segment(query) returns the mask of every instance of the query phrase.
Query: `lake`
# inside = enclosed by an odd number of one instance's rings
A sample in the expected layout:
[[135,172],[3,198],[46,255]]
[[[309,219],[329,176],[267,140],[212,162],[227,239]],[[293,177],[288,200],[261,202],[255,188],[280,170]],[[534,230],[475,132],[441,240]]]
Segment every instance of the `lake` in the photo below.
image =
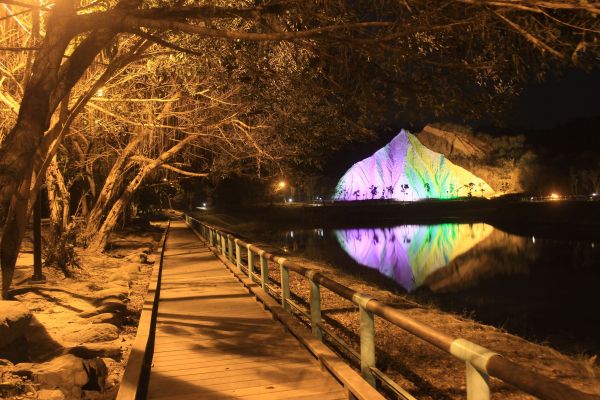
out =
[[499,327],[529,339],[547,343],[564,351],[575,353],[600,354],[600,244],[590,240],[551,240],[533,236],[527,237],[510,234],[484,223],[467,224],[404,225],[378,228],[278,230],[263,232],[257,237],[289,253],[318,261],[323,261],[392,291],[409,293],[411,297],[432,302],[440,309],[469,316],[481,322]]

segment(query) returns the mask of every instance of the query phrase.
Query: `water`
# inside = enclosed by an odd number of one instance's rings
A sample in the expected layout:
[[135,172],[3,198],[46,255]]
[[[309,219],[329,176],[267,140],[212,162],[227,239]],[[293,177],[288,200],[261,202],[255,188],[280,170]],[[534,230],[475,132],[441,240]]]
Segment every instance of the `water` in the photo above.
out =
[[311,259],[325,262],[391,290],[408,293],[418,299],[432,301],[443,310],[469,315],[479,321],[499,327],[532,340],[546,342],[565,351],[576,353],[600,354],[600,293],[600,244],[592,241],[549,240],[541,238],[512,235],[484,223],[470,224],[406,225],[385,228],[319,229],[270,232],[264,239],[288,252]]

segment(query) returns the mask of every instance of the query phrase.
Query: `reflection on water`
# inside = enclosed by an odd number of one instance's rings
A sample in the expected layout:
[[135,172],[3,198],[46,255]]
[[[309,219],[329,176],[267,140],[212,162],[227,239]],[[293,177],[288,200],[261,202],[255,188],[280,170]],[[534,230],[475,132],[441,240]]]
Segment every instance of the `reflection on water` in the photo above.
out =
[[389,228],[367,228],[336,230],[335,234],[341,246],[358,264],[376,269],[383,274],[391,278],[407,291],[411,291],[423,284],[428,276],[437,270],[447,265],[457,257],[468,251],[491,234],[494,228],[486,224],[473,224],[408,225]]
[[411,296],[433,302],[443,310],[459,313],[466,312],[478,320],[536,340],[543,340],[568,351],[600,353],[600,315],[597,311],[598,298],[597,294],[600,287],[600,246],[595,241],[553,240],[539,236],[527,237],[510,234],[486,224],[442,224],[429,226],[409,225],[388,228],[348,229],[338,230],[320,229],[262,232],[262,240],[281,247],[288,252],[307,259],[323,262],[387,289],[399,289],[411,292]]

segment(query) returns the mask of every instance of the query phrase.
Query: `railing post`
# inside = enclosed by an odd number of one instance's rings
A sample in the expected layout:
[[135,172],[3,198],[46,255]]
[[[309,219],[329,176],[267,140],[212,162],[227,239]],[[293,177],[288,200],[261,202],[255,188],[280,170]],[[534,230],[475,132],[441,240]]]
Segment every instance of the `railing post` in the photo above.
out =
[[280,268],[281,295],[281,304],[285,311],[290,312],[290,306],[288,303],[288,299],[290,298],[289,275],[289,270],[285,267],[284,262],[285,264],[285,258],[279,258],[278,261]]
[[251,245],[249,244],[247,244],[248,270],[248,276],[252,281],[253,279],[253,263],[254,263],[252,250],[251,249]]
[[489,376],[486,374],[476,369],[470,362],[466,362],[466,378],[467,396],[467,400],[490,400]]
[[212,248],[213,244],[213,230],[211,229],[209,229],[209,244]]
[[224,233],[220,233],[221,245],[221,254],[226,257],[227,257],[226,250],[226,240],[224,235],[222,234]]
[[228,249],[228,258],[232,263],[233,261],[233,242],[231,236],[232,235],[227,235]]
[[464,339],[455,339],[450,346],[450,353],[456,357],[466,362],[466,374],[467,400],[490,400],[489,376],[486,371],[488,360],[498,354],[476,344]]
[[371,369],[376,366],[375,338],[374,321],[374,315],[369,311],[366,308],[367,303],[372,299],[372,297],[359,293],[355,293],[353,296],[353,302],[359,306],[360,318],[360,355],[361,373],[363,377],[371,386],[376,387],[376,382],[375,377]]
[[259,253],[260,260],[261,276],[261,281],[262,289],[266,292],[268,293],[268,289],[267,287],[269,279],[268,272],[268,261],[266,257],[264,255],[265,252],[261,250]]
[[313,270],[308,271],[306,276],[308,277],[310,285],[310,305],[311,325],[313,336],[322,341],[322,333],[321,329],[319,325],[321,321],[321,310],[320,291],[320,287],[319,283],[313,280],[314,276],[317,272]]
[[235,244],[236,260],[236,265],[239,271],[241,271],[241,264],[242,266],[241,257],[241,249],[237,239],[234,240]]

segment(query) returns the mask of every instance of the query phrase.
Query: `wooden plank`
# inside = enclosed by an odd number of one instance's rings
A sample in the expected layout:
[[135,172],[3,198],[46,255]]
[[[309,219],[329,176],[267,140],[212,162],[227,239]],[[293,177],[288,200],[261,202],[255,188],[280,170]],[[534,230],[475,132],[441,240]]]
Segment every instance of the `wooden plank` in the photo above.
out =
[[197,241],[192,232],[180,222],[173,222],[165,253],[157,321],[153,362],[148,391],[148,398],[191,399],[280,399],[317,397],[321,400],[333,400],[347,397],[347,393],[331,375],[322,371],[315,359],[279,324],[272,318],[217,257],[207,251],[206,243]]

